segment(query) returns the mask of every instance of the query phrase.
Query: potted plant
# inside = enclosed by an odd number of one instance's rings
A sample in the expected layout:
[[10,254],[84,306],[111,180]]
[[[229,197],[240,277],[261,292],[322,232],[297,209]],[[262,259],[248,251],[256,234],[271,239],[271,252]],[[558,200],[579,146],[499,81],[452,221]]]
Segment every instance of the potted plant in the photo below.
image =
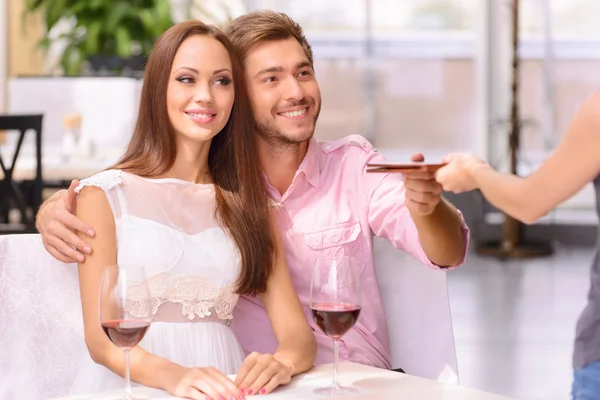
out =
[[26,0],[26,12],[41,12],[46,26],[45,36],[40,42],[41,46],[47,49],[53,44],[61,43],[60,63],[65,75],[80,75],[86,65],[96,74],[100,72],[117,75],[122,75],[143,69],[146,57],[157,38],[173,24],[170,0],[133,0],[125,1],[103,0]]

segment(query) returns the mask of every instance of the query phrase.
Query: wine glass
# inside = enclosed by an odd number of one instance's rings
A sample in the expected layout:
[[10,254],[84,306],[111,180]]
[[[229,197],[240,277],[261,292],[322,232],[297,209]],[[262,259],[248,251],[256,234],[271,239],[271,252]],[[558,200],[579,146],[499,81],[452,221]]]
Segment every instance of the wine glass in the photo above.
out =
[[103,272],[99,297],[99,318],[103,330],[112,343],[124,351],[126,368],[125,373],[126,385],[123,400],[136,400],[132,395],[130,379],[130,350],[140,342],[150,326],[152,317],[151,297],[149,287],[144,268],[140,266],[129,266],[115,265],[106,267]]
[[310,291],[310,306],[314,321],[326,335],[333,339],[334,363],[333,383],[328,387],[315,389],[314,394],[331,395],[358,393],[355,388],[342,386],[338,380],[338,342],[354,325],[359,316],[361,308],[361,292],[358,268],[356,260],[351,257],[341,257],[333,259],[318,259],[314,267]]

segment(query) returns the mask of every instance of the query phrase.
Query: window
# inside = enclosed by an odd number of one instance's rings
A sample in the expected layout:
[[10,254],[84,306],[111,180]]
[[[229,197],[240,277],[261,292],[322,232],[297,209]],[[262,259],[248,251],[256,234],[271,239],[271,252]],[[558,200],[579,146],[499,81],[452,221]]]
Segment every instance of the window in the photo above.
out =
[[474,27],[473,18],[477,0],[413,0],[405,1],[383,0],[372,0],[372,10],[375,30],[385,32],[435,32],[439,33],[472,31]]
[[301,24],[307,33],[320,32],[360,32],[365,30],[368,9],[372,15],[373,30],[377,32],[420,31],[467,31],[473,29],[473,13],[479,0],[332,0],[328,1],[318,0],[306,0],[295,2],[284,0],[255,0],[247,2],[250,9],[268,8],[283,12],[289,15]]
[[[549,10],[551,28],[553,37],[557,39],[596,39],[600,38],[600,24],[598,24],[598,18],[600,15],[600,1],[594,0],[522,0],[520,24],[523,35],[539,38],[543,37],[545,24],[544,17]],[[548,11],[545,7],[549,7]]]
[[[379,148],[432,150],[441,154],[448,149],[468,147],[472,144],[475,96],[472,52],[474,33],[473,17],[479,0],[305,0],[297,3],[284,0],[257,0],[248,3],[249,9],[268,8],[287,13],[302,26],[315,52],[315,67],[323,98],[323,105],[316,136],[322,139],[335,139],[353,133],[365,135]],[[368,11],[372,22],[373,53],[367,58],[365,43]]]

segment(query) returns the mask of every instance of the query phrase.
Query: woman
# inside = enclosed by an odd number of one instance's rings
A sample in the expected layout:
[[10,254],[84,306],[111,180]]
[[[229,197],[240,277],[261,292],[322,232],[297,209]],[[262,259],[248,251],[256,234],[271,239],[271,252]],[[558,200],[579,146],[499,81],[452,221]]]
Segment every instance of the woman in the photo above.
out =
[[[451,154],[444,158],[448,165],[437,171],[436,178],[446,190],[458,193],[470,190],[479,189],[491,204],[525,223],[532,223],[575,194],[588,183],[593,181],[596,192],[597,209],[600,214],[600,91],[596,91],[584,104],[572,121],[563,139],[551,156],[547,158],[537,170],[525,178],[499,173],[477,157],[469,154]],[[587,305],[578,322],[573,360],[574,376],[572,391],[573,399],[581,400],[596,399],[600,391],[600,237],[599,237],[591,273],[591,285]]]
[[[148,272],[154,312],[153,323],[146,336],[130,353],[131,379],[143,385],[161,388],[176,396],[198,399],[240,399],[246,394],[271,392],[278,385],[288,383],[292,375],[303,372],[311,367],[316,354],[316,344],[295,292],[285,263],[281,241],[268,205],[257,160],[252,128],[252,117],[239,62],[225,36],[217,29],[197,21],[187,21],[171,28],[157,40],[146,67],[138,120],[129,147],[118,165],[80,183],[77,216],[97,229],[91,245],[96,250],[78,266],[86,343],[92,358],[83,363],[72,392],[91,392],[123,387],[124,353],[110,342],[99,325],[98,296],[103,268],[107,265],[143,265]],[[244,362],[242,351],[228,325],[239,294],[261,295],[280,345],[274,355],[251,354]],[[235,383],[224,375],[239,372]]]

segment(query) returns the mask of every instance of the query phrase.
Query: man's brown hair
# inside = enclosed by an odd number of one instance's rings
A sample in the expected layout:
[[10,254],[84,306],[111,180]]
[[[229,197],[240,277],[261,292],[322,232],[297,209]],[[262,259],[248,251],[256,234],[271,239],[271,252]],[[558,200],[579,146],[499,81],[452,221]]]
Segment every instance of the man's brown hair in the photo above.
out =
[[312,49],[305,37],[301,27],[286,14],[269,10],[257,10],[252,12],[245,14],[231,21],[225,28],[225,32],[234,47],[242,62],[244,62],[250,49],[262,42],[267,41],[284,40],[293,37],[300,43],[310,63],[311,67],[313,66],[313,56]]

